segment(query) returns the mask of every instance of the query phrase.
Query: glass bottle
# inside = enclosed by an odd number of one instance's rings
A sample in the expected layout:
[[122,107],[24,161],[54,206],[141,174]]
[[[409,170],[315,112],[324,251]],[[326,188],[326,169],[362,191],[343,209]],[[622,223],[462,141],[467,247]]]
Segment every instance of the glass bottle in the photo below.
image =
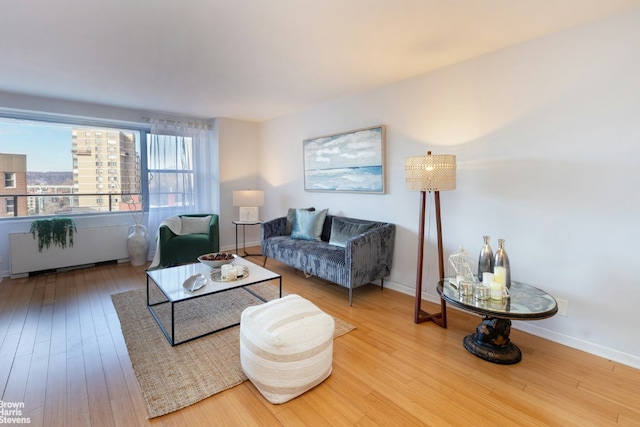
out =
[[498,244],[499,246],[496,252],[494,262],[494,267],[500,266],[505,268],[506,272],[505,285],[507,289],[511,287],[510,270],[510,265],[508,256],[504,247],[505,241],[504,239],[498,239]]
[[484,244],[481,249],[479,257],[478,266],[478,278],[479,282],[482,282],[483,274],[484,272],[488,272],[493,273],[494,265],[494,261],[493,252],[489,242],[491,236],[483,236]]

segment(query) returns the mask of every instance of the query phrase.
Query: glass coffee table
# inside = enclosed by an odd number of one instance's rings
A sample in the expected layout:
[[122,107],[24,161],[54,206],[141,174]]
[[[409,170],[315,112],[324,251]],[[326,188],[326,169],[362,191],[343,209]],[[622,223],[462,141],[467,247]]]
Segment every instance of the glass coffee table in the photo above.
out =
[[[255,303],[264,303],[266,299],[251,290],[249,286],[278,279],[279,297],[282,297],[282,276],[237,256],[231,264],[244,266],[246,274],[242,277],[232,281],[223,280],[220,275],[220,268],[213,268],[201,263],[196,263],[161,269],[147,271],[147,306],[169,343],[174,346],[239,325],[239,314],[232,322],[215,325],[211,328],[180,339],[176,339],[176,322],[183,321],[196,323],[200,320],[197,312],[187,312],[192,309],[193,300],[207,298],[225,298],[225,293],[240,289],[247,292]],[[210,310],[207,314],[212,315]]]
[[471,353],[487,361],[500,364],[514,364],[520,362],[522,357],[520,349],[510,341],[511,320],[537,320],[551,317],[556,314],[558,310],[556,300],[543,290],[521,282],[512,281],[509,291],[509,297],[500,301],[488,299],[484,301],[477,299],[472,295],[466,296],[460,295],[458,289],[451,284],[447,278],[438,283],[437,290],[441,297],[447,302],[457,307],[482,315],[483,319],[477,327],[475,333],[469,335],[464,338],[464,346]]

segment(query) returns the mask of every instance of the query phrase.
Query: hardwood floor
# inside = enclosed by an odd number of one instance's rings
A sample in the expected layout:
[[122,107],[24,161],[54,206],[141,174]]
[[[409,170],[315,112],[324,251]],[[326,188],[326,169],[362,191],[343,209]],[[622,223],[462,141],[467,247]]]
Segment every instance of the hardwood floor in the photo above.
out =
[[[249,381],[175,413],[149,420],[137,380],[133,371],[110,294],[145,287],[145,269],[127,264],[103,266],[14,280],[6,278],[0,284],[0,384],[5,410],[8,403],[25,403],[21,413],[35,426],[110,426],[255,425],[276,426],[321,425],[412,425],[537,426],[640,425],[640,371],[515,330],[511,337],[523,352],[523,362],[507,367],[485,362],[466,352],[461,339],[475,328],[480,318],[449,308],[449,328],[413,323],[413,297],[371,285],[355,290],[353,307],[349,307],[346,289],[317,279],[305,279],[303,274],[269,259],[266,267],[283,274],[283,290],[304,296],[329,313],[355,324],[358,329],[335,340],[333,373],[323,384],[282,406],[269,404]],[[426,309],[437,308],[427,301]]]

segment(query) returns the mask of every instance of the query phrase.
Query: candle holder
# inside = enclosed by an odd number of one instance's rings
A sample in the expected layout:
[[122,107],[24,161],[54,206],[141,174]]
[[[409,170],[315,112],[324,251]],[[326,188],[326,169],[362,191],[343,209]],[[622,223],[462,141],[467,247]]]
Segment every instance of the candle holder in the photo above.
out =
[[466,281],[461,281],[458,286],[460,296],[469,296],[473,295],[474,284],[472,282]]
[[482,301],[486,301],[490,299],[491,295],[491,290],[489,286],[485,286],[484,284],[480,283],[474,287],[474,297],[478,300]]

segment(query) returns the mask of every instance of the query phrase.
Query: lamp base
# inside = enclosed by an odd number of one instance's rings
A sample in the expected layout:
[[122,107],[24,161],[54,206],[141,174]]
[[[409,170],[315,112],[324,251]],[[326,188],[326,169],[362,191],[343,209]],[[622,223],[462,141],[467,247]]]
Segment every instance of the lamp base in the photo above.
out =
[[433,314],[430,314],[420,309],[415,313],[415,320],[414,318],[416,324],[423,323],[429,321],[433,322],[439,326],[445,328],[447,327],[446,322],[446,316],[444,316],[442,312]]
[[239,222],[250,222],[254,223],[259,221],[259,207],[239,207]]

